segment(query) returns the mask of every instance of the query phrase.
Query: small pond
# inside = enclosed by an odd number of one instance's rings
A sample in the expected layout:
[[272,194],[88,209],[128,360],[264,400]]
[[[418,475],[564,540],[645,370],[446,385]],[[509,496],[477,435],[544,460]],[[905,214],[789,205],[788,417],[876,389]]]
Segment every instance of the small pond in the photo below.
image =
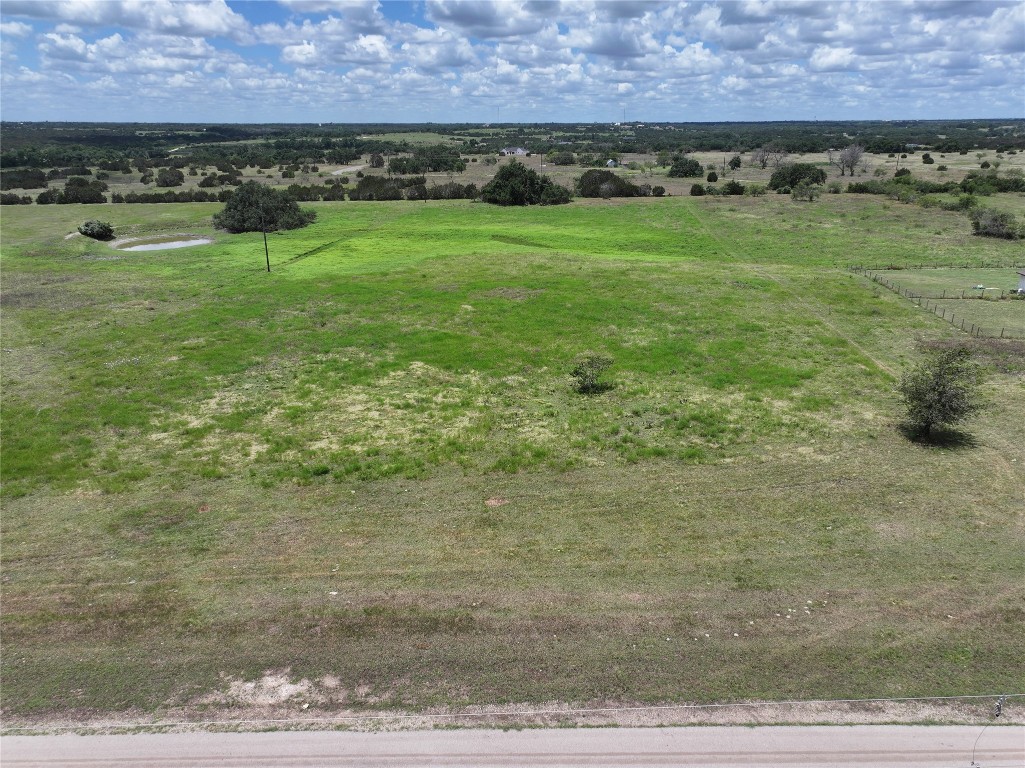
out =
[[140,251],[152,251],[190,247],[212,243],[213,239],[203,237],[173,236],[135,239],[115,245],[118,250],[135,252]]

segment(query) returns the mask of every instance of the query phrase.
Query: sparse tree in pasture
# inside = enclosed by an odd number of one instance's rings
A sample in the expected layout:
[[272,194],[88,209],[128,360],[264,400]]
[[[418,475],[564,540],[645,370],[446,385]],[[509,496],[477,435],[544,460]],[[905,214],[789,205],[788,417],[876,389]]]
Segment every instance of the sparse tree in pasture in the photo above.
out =
[[841,177],[849,173],[852,177],[864,153],[864,147],[857,144],[852,144],[839,151],[831,149],[827,151],[827,156],[828,162],[841,170]]
[[934,430],[959,423],[981,409],[978,391],[980,371],[972,361],[970,351],[962,347],[935,352],[924,361],[904,374],[899,385],[899,391],[906,409],[906,424],[912,436],[928,440],[934,436]]
[[267,269],[270,273],[269,249],[266,236],[268,232],[302,228],[316,219],[316,211],[300,209],[295,201],[286,193],[278,191],[254,181],[247,181],[238,187],[227,201],[223,210],[213,216],[214,226],[233,233],[252,232],[263,232]]

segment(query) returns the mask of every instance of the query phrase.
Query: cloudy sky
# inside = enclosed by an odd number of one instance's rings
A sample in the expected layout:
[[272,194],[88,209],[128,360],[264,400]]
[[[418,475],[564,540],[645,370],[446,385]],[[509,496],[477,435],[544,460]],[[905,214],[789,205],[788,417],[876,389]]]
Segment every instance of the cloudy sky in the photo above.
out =
[[0,104],[4,120],[292,122],[443,122],[652,121],[1025,117],[1025,0],[860,0],[748,0],[708,2],[664,2],[657,0],[286,0],[257,2],[222,0],[4,0],[0,5]]

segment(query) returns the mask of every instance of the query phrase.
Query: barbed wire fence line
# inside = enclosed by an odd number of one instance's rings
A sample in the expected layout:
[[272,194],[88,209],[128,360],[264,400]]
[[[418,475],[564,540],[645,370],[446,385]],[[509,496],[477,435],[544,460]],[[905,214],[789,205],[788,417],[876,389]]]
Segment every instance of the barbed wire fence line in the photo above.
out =
[[[850,271],[864,276],[876,283],[911,301],[921,308],[931,312],[960,330],[977,338],[1025,339],[1025,326],[1017,327],[1002,325],[983,326],[963,314],[958,314],[943,302],[967,300],[980,301],[1021,301],[1025,313],[1025,299],[1018,298],[1016,293],[1001,288],[999,296],[986,294],[984,289],[967,289],[943,290],[931,293],[912,290],[891,279],[887,276],[898,270],[885,269],[880,272],[871,268],[859,267],[851,267]],[[968,268],[992,268],[969,265]],[[943,267],[950,269],[962,267]]]

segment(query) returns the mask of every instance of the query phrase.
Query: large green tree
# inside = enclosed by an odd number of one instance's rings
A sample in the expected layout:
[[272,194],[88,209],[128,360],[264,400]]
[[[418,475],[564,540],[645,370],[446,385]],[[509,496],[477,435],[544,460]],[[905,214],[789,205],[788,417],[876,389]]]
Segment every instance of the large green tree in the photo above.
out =
[[899,390],[906,408],[907,424],[914,436],[930,439],[936,429],[953,425],[960,422],[980,409],[978,390],[979,370],[971,359],[971,351],[960,347],[934,353],[902,377]]
[[232,193],[223,210],[213,216],[215,226],[233,233],[258,231],[263,233],[267,271],[271,271],[266,233],[275,231],[302,228],[316,219],[315,211],[299,208],[295,200],[286,193],[278,191],[254,181],[249,181],[242,184]]
[[317,214],[311,210],[300,209],[298,205],[288,194],[263,185],[255,181],[247,181],[239,186],[227,201],[223,210],[213,216],[215,226],[233,233],[252,232],[268,232],[301,228],[313,222]]

